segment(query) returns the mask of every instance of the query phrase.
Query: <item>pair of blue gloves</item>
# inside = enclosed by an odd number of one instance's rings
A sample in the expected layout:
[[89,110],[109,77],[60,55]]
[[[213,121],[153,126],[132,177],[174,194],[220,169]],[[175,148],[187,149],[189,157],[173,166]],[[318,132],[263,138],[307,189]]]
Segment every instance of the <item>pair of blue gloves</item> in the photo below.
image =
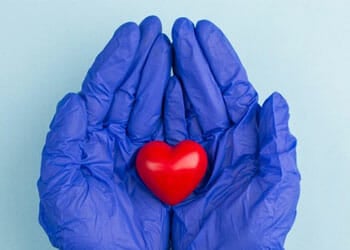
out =
[[[38,184],[40,196],[40,223],[48,235],[52,245],[60,249],[103,250],[117,249],[138,250],[162,250],[171,248],[175,250],[230,250],[283,249],[285,238],[295,219],[299,190],[300,176],[296,166],[296,139],[288,130],[289,111],[286,101],[279,93],[273,93],[260,107],[257,93],[249,82],[245,71],[237,55],[222,31],[209,21],[199,21],[195,27],[189,19],[181,18],[174,23],[172,34],[173,45],[163,33],[158,17],[147,17],[140,25],[130,22],[121,26],[97,58],[88,72],[79,94],[69,93],[58,104],[43,151],[41,174]],[[206,176],[200,185],[184,202],[172,207],[160,202],[146,187],[135,172],[135,154],[145,143],[155,140],[162,140],[173,145],[185,139],[191,139],[201,144],[208,154],[209,164]],[[171,77],[171,67],[175,73]]]

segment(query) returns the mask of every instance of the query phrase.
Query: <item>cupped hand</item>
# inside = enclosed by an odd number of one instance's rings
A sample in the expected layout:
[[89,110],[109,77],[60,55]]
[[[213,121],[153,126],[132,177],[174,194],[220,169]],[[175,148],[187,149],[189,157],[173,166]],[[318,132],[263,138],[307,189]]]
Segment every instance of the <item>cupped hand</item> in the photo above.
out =
[[258,95],[248,80],[246,73],[237,55],[224,35],[216,26],[208,21],[201,21],[195,26],[188,20],[183,18],[177,20],[173,28],[173,40],[176,58],[174,67],[177,78],[173,78],[170,84],[165,108],[172,116],[173,123],[167,125],[168,129],[166,140],[173,144],[185,139],[192,139],[202,144],[208,153],[209,161],[209,170],[203,183],[186,201],[174,207],[174,214],[172,220],[172,241],[175,250],[203,250],[224,249],[231,250],[282,249],[286,236],[294,221],[299,193],[300,176],[296,166],[296,139],[291,134],[288,127],[289,111],[285,100],[279,93],[273,93],[261,107],[258,103]]
[[54,246],[63,249],[138,249],[164,249],[168,248],[169,222],[169,209],[154,197],[141,182],[135,173],[134,160],[136,151],[145,143],[152,140],[164,138],[162,112],[163,97],[170,73],[171,61],[171,48],[168,40],[161,32],[161,24],[156,17],[148,17],[139,26],[134,23],[126,23],[118,29],[103,51],[99,54],[84,80],[81,92],[77,94],[68,94],[58,105],[56,114],[51,124],[42,156],[41,176],[38,182],[40,197],[40,211],[39,220]]

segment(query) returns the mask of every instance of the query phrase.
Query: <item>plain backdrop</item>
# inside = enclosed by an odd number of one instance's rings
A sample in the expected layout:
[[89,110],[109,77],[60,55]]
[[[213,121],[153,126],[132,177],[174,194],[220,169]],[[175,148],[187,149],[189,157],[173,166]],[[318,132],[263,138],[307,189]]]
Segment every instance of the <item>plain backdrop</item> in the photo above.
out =
[[163,23],[165,33],[169,35],[176,17],[187,16],[195,22],[201,19],[209,19],[221,27],[233,44],[248,72],[250,80],[259,92],[261,102],[273,91],[279,91],[288,99],[291,109],[291,129],[298,139],[298,163],[302,176],[302,190],[296,222],[286,241],[286,250],[338,250],[350,249],[350,197],[349,193],[350,185],[350,113],[349,109],[350,73],[350,1],[295,0],[291,1],[263,0],[211,0],[172,0],[125,1],[117,0],[100,1],[76,0],[24,0],[20,1],[0,0],[0,249],[13,250],[32,250],[51,249],[48,239],[38,223],[38,195],[36,185],[39,173],[42,146],[57,102],[68,92],[79,91],[82,80],[88,68],[97,54],[104,46],[119,25],[127,21],[139,21],[151,14],[158,15]]

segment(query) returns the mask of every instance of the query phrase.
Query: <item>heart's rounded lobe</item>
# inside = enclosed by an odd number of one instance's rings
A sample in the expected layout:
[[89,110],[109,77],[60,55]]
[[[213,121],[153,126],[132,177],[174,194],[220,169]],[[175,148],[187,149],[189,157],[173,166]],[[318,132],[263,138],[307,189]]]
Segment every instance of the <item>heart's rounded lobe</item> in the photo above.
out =
[[153,193],[157,197],[166,204],[173,205],[178,204],[191,194],[198,185],[204,176],[206,171],[208,162],[206,152],[200,144],[190,140],[184,140],[174,147],[172,147],[165,143],[160,141],[155,141],[148,143],[141,148],[136,159],[136,168],[139,175],[145,184]]

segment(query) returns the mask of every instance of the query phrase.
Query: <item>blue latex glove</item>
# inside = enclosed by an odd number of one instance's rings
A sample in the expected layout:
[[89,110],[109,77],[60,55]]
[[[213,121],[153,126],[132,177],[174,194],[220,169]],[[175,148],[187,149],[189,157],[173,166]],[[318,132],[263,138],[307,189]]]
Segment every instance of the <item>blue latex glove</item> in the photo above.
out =
[[167,136],[168,142],[175,143],[188,137],[200,143],[206,148],[209,159],[209,171],[201,186],[183,203],[174,207],[174,214],[172,222],[172,238],[175,250],[214,250],[218,249],[233,250],[282,249],[286,236],[294,221],[299,193],[300,176],[296,166],[296,138],[290,134],[288,127],[289,111],[285,100],[279,93],[273,93],[260,108],[257,93],[248,81],[245,71],[232,47],[221,31],[213,24],[207,21],[200,21],[196,27],[187,19],[178,19],[173,28],[173,40],[176,58],[175,72],[184,89],[184,97],[182,98],[181,87],[175,77],[171,82],[167,96],[166,109],[171,113],[176,123],[170,126]]
[[145,249],[154,250],[167,248],[169,235],[169,209],[154,197],[137,177],[133,163],[136,150],[148,141],[164,138],[162,112],[162,102],[170,73],[171,61],[171,48],[168,40],[161,32],[161,25],[157,17],[149,17],[138,26],[133,23],[126,23],[117,30],[113,37],[96,59],[86,77],[80,94],[68,94],[58,105],[56,114],[51,124],[42,156],[41,176],[38,182],[40,197],[40,223],[48,235],[52,244],[61,249],[92,249],[96,250],[117,249]]

